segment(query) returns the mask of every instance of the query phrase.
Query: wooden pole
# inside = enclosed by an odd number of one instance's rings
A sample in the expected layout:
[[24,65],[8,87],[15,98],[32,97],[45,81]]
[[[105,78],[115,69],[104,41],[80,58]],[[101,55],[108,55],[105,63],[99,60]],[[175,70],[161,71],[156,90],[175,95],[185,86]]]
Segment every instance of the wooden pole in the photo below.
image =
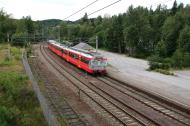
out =
[[96,36],[96,52],[98,52],[98,36]]

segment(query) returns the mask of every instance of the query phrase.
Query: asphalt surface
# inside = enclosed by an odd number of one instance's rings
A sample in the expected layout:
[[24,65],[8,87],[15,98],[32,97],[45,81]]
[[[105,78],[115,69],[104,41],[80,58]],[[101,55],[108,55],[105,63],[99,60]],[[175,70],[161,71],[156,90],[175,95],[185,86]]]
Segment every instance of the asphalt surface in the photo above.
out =
[[185,106],[190,106],[190,70],[178,71],[174,71],[175,75],[175,76],[161,74],[156,72],[151,72],[146,70],[149,66],[147,61],[145,60],[128,57],[124,55],[109,52],[105,51],[99,51],[101,54],[105,56],[108,60],[108,65],[109,63],[107,70],[109,75],[124,81],[131,84],[155,93],[161,95],[181,104]]

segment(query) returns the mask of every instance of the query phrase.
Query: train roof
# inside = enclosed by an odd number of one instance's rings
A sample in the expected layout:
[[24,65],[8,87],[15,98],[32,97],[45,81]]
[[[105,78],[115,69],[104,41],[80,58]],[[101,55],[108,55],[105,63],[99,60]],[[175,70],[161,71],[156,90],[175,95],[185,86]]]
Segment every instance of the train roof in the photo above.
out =
[[[78,48],[76,47],[81,47],[81,45],[79,42],[80,46],[69,47],[59,43],[53,40],[49,40],[49,42],[61,48],[68,50],[72,52],[77,53],[84,56],[88,58],[100,57],[104,57],[99,53],[98,53],[93,49],[95,48],[91,48],[93,47],[86,49],[82,48]],[[91,47],[90,46],[86,46],[85,44],[85,48],[87,47]],[[82,45],[84,45],[83,43]]]

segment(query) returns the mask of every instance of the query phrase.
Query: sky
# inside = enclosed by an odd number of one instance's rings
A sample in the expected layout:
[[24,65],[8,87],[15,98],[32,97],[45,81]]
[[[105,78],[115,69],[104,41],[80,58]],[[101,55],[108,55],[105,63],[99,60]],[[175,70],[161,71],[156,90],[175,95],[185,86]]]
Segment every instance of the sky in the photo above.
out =
[[[12,15],[13,18],[19,19],[23,17],[24,16],[31,16],[33,20],[37,20],[54,19],[59,19],[63,20],[64,19],[70,15],[96,0],[0,0],[0,8],[3,8],[7,13]],[[117,3],[112,6],[90,16],[88,17],[91,18],[96,17],[100,15],[103,16],[106,14],[111,15],[117,15],[117,14],[126,12],[128,7],[132,5],[135,7],[140,5],[146,7],[150,8],[151,5],[153,9],[159,4],[163,4],[167,5],[168,8],[171,8],[173,4],[174,0],[121,0],[121,1]],[[74,21],[79,19],[84,16],[85,13],[89,14],[110,4],[118,0],[99,0],[91,6],[67,19],[68,20]],[[183,5],[190,4],[190,0],[177,0],[178,5],[181,2],[185,4]]]

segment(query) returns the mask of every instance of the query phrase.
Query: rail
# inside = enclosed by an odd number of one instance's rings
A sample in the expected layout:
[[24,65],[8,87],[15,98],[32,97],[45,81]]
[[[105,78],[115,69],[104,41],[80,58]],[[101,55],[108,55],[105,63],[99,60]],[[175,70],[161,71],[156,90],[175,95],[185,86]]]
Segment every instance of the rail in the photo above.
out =
[[40,103],[41,109],[42,107],[43,114],[49,126],[60,126],[60,125],[57,120],[52,111],[48,105],[46,100],[44,96],[42,94],[39,87],[37,82],[34,77],[32,72],[28,63],[28,59],[27,58],[26,53],[27,52],[23,51],[22,56],[22,62],[24,66],[26,73],[27,74],[29,78],[32,83],[32,86],[37,97]]
[[[66,71],[67,71],[67,74],[70,74],[68,75],[72,77],[70,78],[68,76],[66,75],[67,76],[63,75],[77,87],[77,89],[80,89],[80,92],[84,94],[90,98],[92,100],[99,106],[101,106],[101,108],[102,108],[114,118],[122,125],[126,125],[123,121],[123,120],[117,117],[119,115],[116,115],[109,111],[109,110],[107,109],[111,107],[109,106],[106,108],[98,102],[93,97],[88,94],[89,92],[90,91],[85,91],[85,90],[79,87],[80,86],[74,83],[72,82],[74,81],[71,78],[72,78],[78,80],[78,84],[81,83],[82,85],[84,84],[86,88],[87,87],[94,92],[99,95],[96,91],[92,90],[92,88],[91,88],[87,85],[82,82],[82,81],[73,75],[67,70],[65,70],[66,69],[62,67],[55,61],[50,58],[52,57],[48,57],[44,55],[46,54],[46,55],[48,54],[44,48],[44,46],[41,46],[41,49],[40,47],[42,53],[48,62],[61,74],[64,74],[61,72]],[[121,108],[119,108],[114,104],[108,100],[106,100],[109,104],[113,104],[111,105],[115,107],[113,108],[116,108],[128,115],[128,114],[124,112]],[[134,118],[139,124],[144,125],[141,121],[137,120]],[[129,116],[131,118],[132,118],[134,117]],[[100,97],[104,99],[102,96]],[[45,52],[42,51],[43,49]],[[52,61],[54,62],[53,64]],[[59,67],[61,68],[56,68]],[[53,60],[51,61],[49,60]],[[61,70],[62,68],[63,70]],[[55,67],[56,66],[58,67]]]

